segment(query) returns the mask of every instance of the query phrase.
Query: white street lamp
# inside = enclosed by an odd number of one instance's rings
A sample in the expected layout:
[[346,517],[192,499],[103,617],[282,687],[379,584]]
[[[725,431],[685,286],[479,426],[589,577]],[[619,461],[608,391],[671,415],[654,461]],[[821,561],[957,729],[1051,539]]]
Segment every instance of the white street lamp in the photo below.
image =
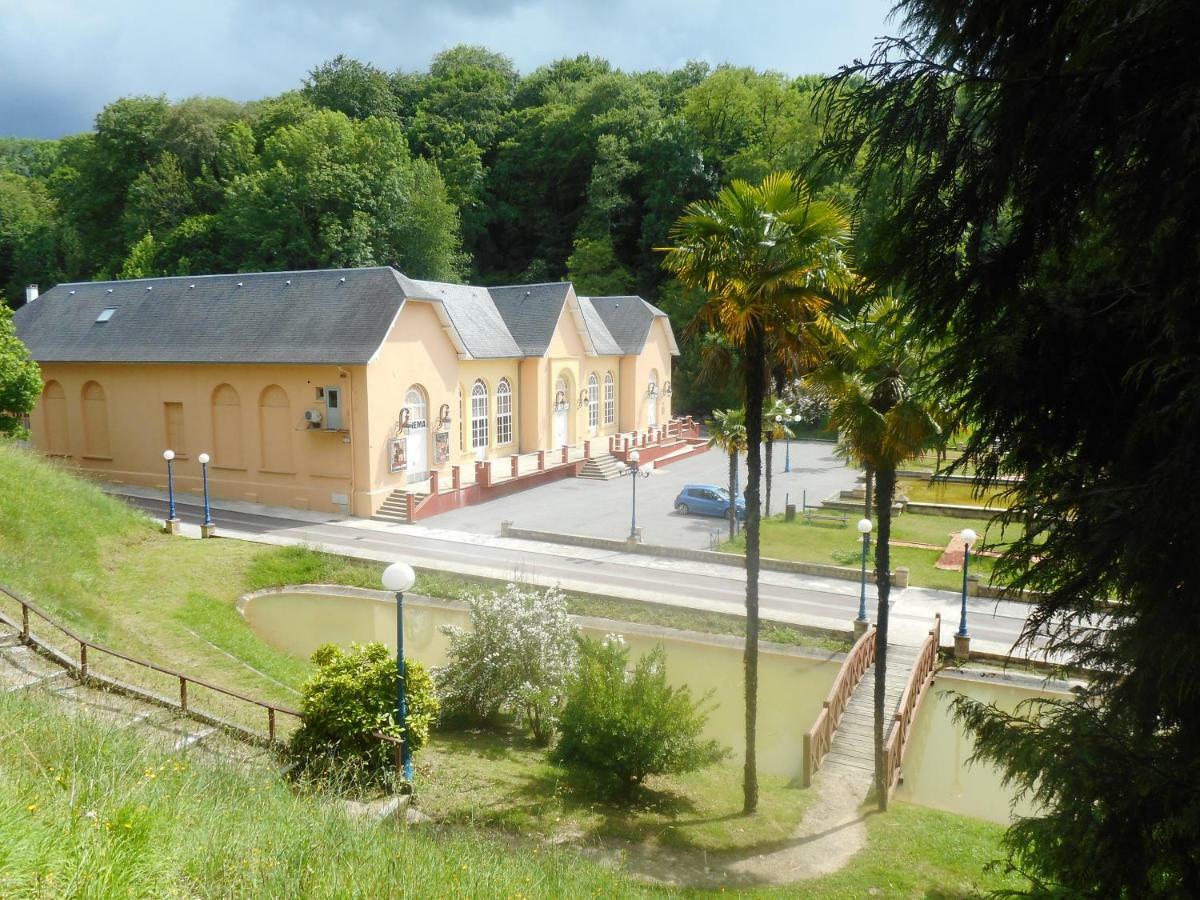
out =
[[860,587],[860,605],[857,621],[865,625],[867,621],[866,604],[866,572],[869,543],[869,536],[872,530],[872,521],[866,518],[858,520],[857,528],[862,537],[862,553]]

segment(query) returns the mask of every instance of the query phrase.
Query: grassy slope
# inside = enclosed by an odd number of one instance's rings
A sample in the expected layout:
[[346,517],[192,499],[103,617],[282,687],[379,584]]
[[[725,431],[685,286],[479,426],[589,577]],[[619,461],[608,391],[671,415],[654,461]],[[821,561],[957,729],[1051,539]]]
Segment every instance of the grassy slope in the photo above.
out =
[[109,730],[92,721],[51,714],[35,697],[0,696],[0,872],[0,896],[164,897],[169,896],[339,897],[356,896],[584,897],[598,895],[641,896],[650,893],[616,874],[560,852],[514,853],[506,843],[471,832],[398,831],[347,820],[335,801],[315,793],[295,791],[277,777],[214,764],[147,745],[135,732]]

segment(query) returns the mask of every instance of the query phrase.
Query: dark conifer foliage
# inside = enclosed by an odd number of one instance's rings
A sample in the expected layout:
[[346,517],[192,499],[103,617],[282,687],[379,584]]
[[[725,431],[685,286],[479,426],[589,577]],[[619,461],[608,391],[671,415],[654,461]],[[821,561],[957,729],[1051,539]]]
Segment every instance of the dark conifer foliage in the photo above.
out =
[[1043,592],[1025,636],[1100,672],[1076,701],[1026,709],[1033,722],[960,699],[956,711],[977,737],[979,753],[1040,802],[1044,811],[1009,832],[1010,861],[1033,878],[1040,896],[1200,897],[1200,657],[1192,646],[1200,626],[1200,557],[1193,534],[1200,517],[1200,209],[1200,16],[1192,3],[1049,0],[1019,4],[910,0],[898,6],[904,37],[880,42],[871,60],[846,68],[825,90],[826,109],[832,113],[831,160],[865,159],[861,181],[877,214],[875,252],[858,262],[883,283],[900,285],[926,338],[946,342],[939,375],[961,395],[958,412],[974,428],[967,457],[987,482],[1007,473],[1022,475],[1013,513],[1027,524],[1026,537],[1000,565],[1016,586]]

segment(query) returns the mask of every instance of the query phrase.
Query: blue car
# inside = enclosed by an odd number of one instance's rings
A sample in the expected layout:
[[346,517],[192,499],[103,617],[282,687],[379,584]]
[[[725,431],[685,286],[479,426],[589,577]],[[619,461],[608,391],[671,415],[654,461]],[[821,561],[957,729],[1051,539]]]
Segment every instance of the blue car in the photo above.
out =
[[[714,484],[689,484],[684,486],[675,500],[675,511],[682,515],[706,515],[727,518],[730,507],[730,495],[727,489]],[[737,515],[739,520],[745,520],[746,514],[745,499],[737,498]]]

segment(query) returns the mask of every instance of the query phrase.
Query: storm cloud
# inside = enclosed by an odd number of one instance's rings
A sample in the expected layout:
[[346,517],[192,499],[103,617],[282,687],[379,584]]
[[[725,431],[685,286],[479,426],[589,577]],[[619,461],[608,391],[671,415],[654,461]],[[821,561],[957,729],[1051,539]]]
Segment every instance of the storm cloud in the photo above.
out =
[[442,0],[424,3],[349,0],[0,0],[0,136],[55,137],[88,129],[102,105],[122,95],[163,93],[172,99],[205,94],[247,101],[297,87],[310,69],[342,52],[386,70],[422,70],[436,52],[459,43],[481,44],[510,56],[522,73],[559,58],[584,53],[602,56],[626,71],[675,67],[690,59],[746,65],[796,74],[828,72],[870,52],[874,38],[887,32],[889,1],[851,0],[839,3],[778,0],[498,0]]

